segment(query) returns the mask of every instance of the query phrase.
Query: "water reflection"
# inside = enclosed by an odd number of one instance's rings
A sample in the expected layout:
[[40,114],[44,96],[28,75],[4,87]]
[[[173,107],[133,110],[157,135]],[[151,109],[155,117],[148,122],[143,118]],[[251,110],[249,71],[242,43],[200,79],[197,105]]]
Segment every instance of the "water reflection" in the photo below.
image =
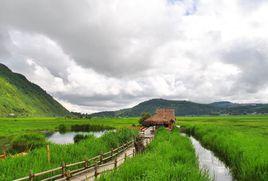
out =
[[[191,136],[189,137],[192,143],[195,150],[195,152],[198,158],[199,163],[199,167],[202,170],[207,172],[213,180],[218,181],[232,181],[234,180],[228,167],[226,167],[224,163],[217,158],[212,151],[208,150],[201,145],[199,141],[198,141],[193,137]],[[183,136],[188,136],[184,133],[179,133]],[[177,126],[178,129],[182,128],[179,126]]]
[[47,140],[51,142],[57,144],[67,144],[74,143],[74,137],[79,134],[86,135],[94,135],[95,137],[99,137],[103,135],[104,133],[105,135],[106,130],[102,131],[94,132],[68,132],[64,133],[56,132],[49,136],[48,136]]
[[195,138],[191,137],[190,138],[190,139],[194,147],[194,148],[199,160],[199,166],[202,170],[207,171],[210,176],[216,181],[231,181],[233,180],[229,169],[225,166],[225,164],[221,161],[210,151],[204,148]]

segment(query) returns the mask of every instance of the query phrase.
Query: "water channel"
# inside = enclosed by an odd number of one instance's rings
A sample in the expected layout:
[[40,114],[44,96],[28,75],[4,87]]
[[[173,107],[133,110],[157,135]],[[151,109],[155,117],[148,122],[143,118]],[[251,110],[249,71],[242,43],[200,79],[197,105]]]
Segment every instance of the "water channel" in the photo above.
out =
[[[234,180],[231,174],[230,170],[222,161],[217,158],[213,152],[203,147],[200,142],[193,137],[191,136],[189,136],[189,138],[195,150],[196,156],[197,154],[199,164],[199,168],[203,171],[208,173],[211,178],[216,181],[232,181]],[[180,133],[184,136],[188,136],[186,134],[182,133]]]

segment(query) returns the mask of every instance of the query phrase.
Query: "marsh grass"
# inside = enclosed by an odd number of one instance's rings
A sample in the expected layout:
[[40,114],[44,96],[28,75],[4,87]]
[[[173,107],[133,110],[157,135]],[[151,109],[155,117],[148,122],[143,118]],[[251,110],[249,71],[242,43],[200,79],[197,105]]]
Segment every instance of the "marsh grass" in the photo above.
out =
[[251,181],[253,180],[264,181],[268,180],[268,128],[268,123],[267,119],[253,120],[249,117],[245,117],[245,119],[237,117],[233,117],[235,118],[213,120],[215,119],[188,118],[180,123],[187,128],[187,132],[191,134],[196,138],[201,141],[202,145],[208,148],[214,152],[218,157],[226,163],[231,170],[236,180]]
[[99,180],[103,181],[106,180],[111,180],[122,181],[131,180],[136,181],[141,180],[152,181],[175,180],[184,180],[201,181],[205,181],[210,180],[206,174],[200,172],[194,150],[188,138],[180,136],[177,129],[170,133],[164,129],[160,129],[157,133],[155,138],[144,153],[138,155],[134,158],[128,160],[121,166],[116,170],[112,172],[106,174],[102,176]]
[[79,131],[85,132],[94,131],[98,131],[109,130],[114,129],[113,127],[109,126],[100,125],[90,124],[74,124],[76,125],[71,125],[71,126],[70,130],[76,132],[81,132]]
[[90,127],[95,127],[96,129],[109,128],[122,128],[131,127],[132,124],[138,123],[138,118],[101,118],[81,119],[53,117],[26,117],[24,118],[0,118],[0,155],[2,152],[2,146],[4,145],[9,148],[11,142],[15,137],[26,134],[45,133],[50,133],[56,131],[61,127],[60,132],[71,131],[71,125],[90,125]]
[[126,129],[120,129],[115,132],[108,132],[100,138],[96,138],[91,136],[87,139],[82,141],[77,144],[60,145],[50,144],[51,156],[51,163],[48,163],[47,157],[46,148],[37,149],[31,152],[26,156],[22,157],[10,158],[5,159],[7,160],[0,160],[0,180],[11,180],[28,175],[31,169],[35,173],[57,167],[59,167],[63,161],[68,164],[71,163],[84,160],[84,159],[93,157],[103,152],[110,151],[112,147],[116,147],[132,139],[137,132],[132,130]]
[[12,142],[11,140],[11,145],[9,151],[9,153],[13,154],[16,153],[26,152],[43,146],[47,143],[44,135],[40,134],[30,133],[32,134],[25,134],[19,135],[13,138]]

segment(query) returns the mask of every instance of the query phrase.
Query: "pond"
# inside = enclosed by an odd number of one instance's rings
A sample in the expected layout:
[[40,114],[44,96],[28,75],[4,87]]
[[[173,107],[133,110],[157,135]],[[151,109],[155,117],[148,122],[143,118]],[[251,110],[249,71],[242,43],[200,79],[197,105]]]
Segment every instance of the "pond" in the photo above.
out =
[[108,131],[105,130],[103,131],[81,132],[67,132],[65,133],[55,132],[51,135],[50,135],[47,137],[48,141],[49,141],[56,144],[70,144],[74,143],[74,137],[79,134],[86,135],[93,135],[98,138],[99,137],[100,137]]

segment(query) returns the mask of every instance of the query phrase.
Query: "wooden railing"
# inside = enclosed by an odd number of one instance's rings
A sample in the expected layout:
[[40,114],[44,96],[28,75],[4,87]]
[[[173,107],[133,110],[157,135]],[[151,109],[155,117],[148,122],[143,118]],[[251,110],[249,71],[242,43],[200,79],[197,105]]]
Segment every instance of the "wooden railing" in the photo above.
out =
[[0,155],[0,159],[5,159],[6,158],[6,154],[2,154],[4,155]]
[[[52,180],[60,179],[65,180],[80,173],[84,171],[88,171],[93,168],[95,172],[94,176],[96,176],[100,173],[97,172],[98,168],[103,166],[123,152],[129,148],[133,146],[134,142],[133,140],[122,145],[115,149],[111,149],[111,151],[104,153],[92,158],[82,161],[74,163],[68,164],[67,164],[63,162],[62,165],[56,168],[45,171],[38,173],[34,173],[30,171],[28,176],[14,180],[16,181],[20,181],[31,180],[29,181],[37,180],[41,180],[45,181]],[[119,160],[115,159],[114,163],[115,167],[117,166],[117,162],[121,160]],[[125,155],[125,158],[130,155]],[[136,154],[134,152],[134,150],[132,154]]]
[[1,156],[0,154],[0,159],[6,159],[7,156],[6,151],[6,146],[4,144],[2,147],[3,154]]
[[[120,165],[124,163],[128,157],[132,156],[133,157],[135,156],[136,152],[135,148],[133,148],[133,151],[129,150],[129,152],[125,152],[123,155],[123,152],[125,151],[120,152],[122,153],[122,155],[118,157],[115,157],[115,159],[99,165],[95,165],[95,166],[83,171],[73,174],[72,177],[76,177],[78,178],[77,180],[81,179],[82,180],[87,180],[94,177],[96,178],[99,175],[104,172],[115,169]],[[147,146],[153,138],[151,137],[149,138],[145,138],[145,146]],[[56,181],[61,181],[68,180],[68,178],[62,178]]]

